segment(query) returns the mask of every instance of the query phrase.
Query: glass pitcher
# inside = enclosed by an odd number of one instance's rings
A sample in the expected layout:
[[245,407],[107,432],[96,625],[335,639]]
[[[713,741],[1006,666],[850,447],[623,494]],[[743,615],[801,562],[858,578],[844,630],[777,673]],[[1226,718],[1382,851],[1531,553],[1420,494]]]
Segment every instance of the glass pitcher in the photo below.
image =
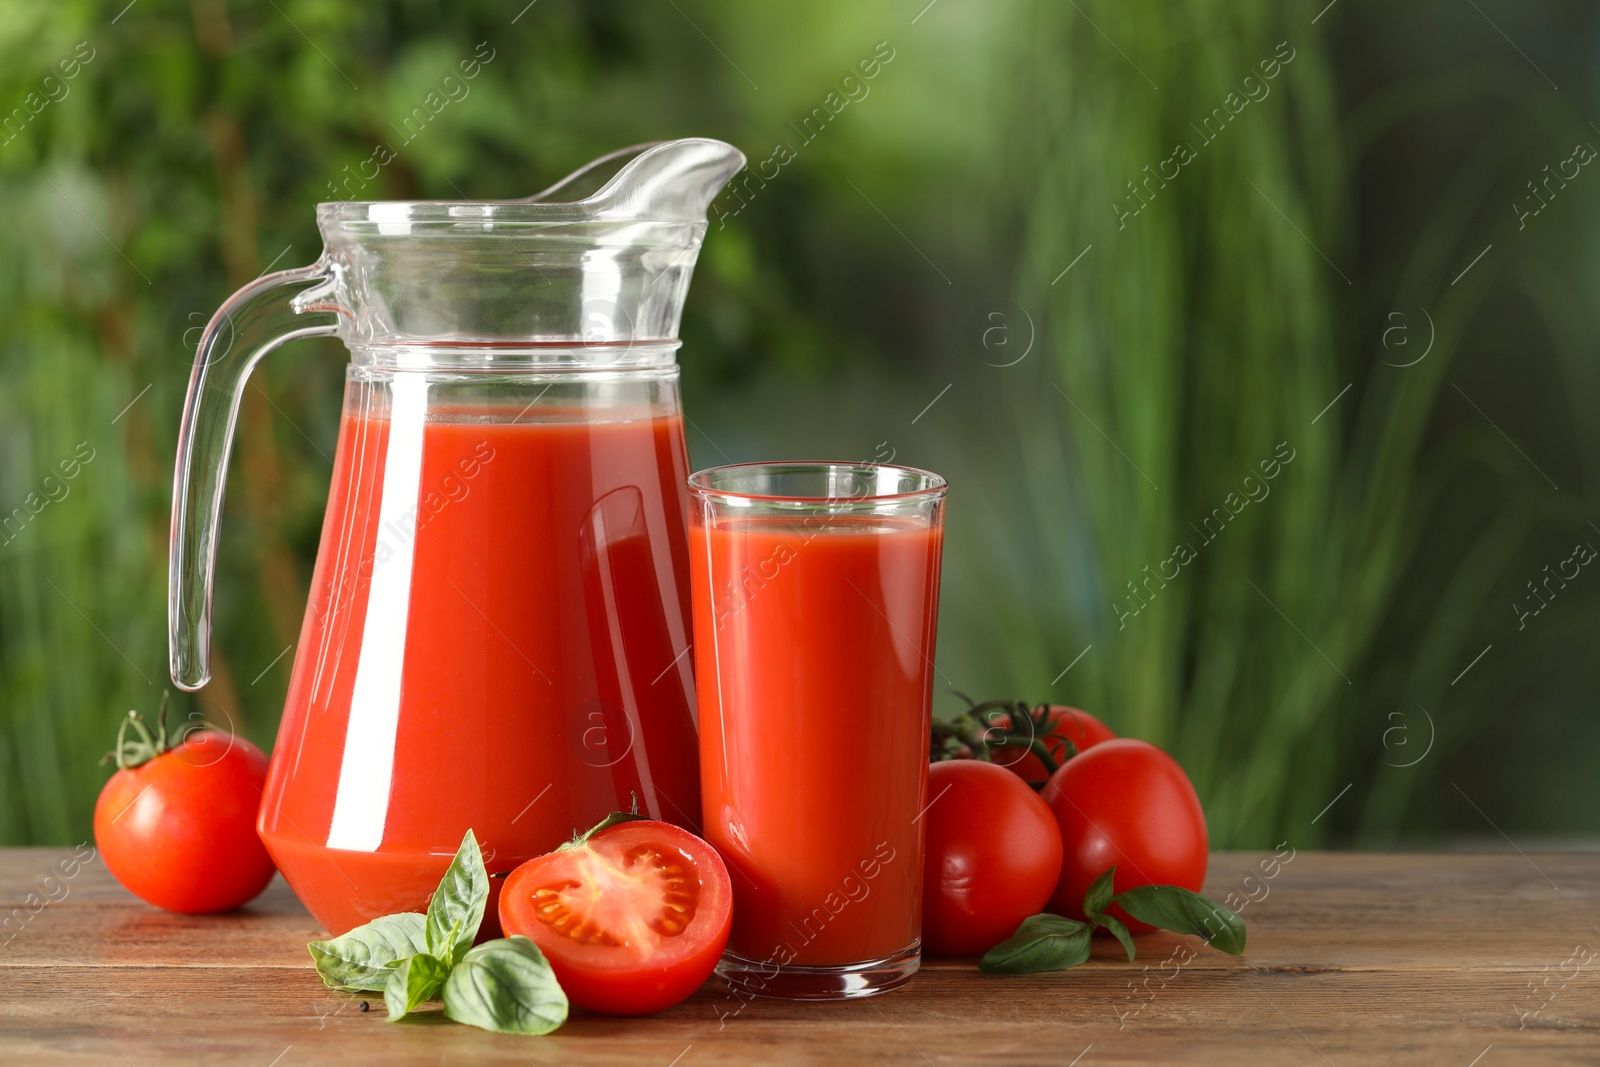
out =
[[[335,934],[392,911],[422,909],[469,826],[477,834],[492,873],[504,873],[620,808],[696,829],[700,810],[688,587],[686,451],[675,358],[679,317],[713,197],[745,163],[737,149],[712,139],[686,139],[613,152],[529,200],[489,202],[338,202],[318,206],[324,253],[313,266],[264,276],[239,291],[212,318],[199,344],[187,397],[176,465],[169,584],[171,677],[184,690],[207,684],[216,539],[231,439],[247,375],[266,353],[297,337],[340,336],[351,355],[324,527],[258,825],[277,866],[314,916]],[[597,192],[578,200],[571,193],[627,159]]]

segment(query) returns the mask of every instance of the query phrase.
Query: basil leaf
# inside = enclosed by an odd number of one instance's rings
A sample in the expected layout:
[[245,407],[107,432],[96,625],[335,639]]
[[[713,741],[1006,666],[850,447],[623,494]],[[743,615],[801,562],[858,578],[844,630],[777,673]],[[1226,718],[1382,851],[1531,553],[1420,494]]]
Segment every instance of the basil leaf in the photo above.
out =
[[1126,950],[1128,961],[1133,962],[1135,958],[1135,946],[1127,926],[1115,917],[1104,914],[1096,915],[1094,922],[1114,935]]
[[1246,931],[1242,918],[1225,905],[1183,888],[1174,886],[1152,885],[1135,887],[1116,895],[1115,900],[1127,914],[1140,921],[1175,932],[1203,937],[1215,948],[1233,955],[1240,955],[1245,947]]
[[329,988],[347,991],[382,991],[392,969],[400,960],[425,950],[425,917],[415,913],[399,913],[378,918],[337,938],[311,942],[308,947],[319,975]]
[[444,962],[426,953],[418,953],[400,962],[390,973],[383,992],[390,1023],[399,1020],[419,1005],[436,997],[451,970]]
[[535,1035],[547,1034],[561,1025],[568,1015],[568,1000],[540,949],[524,936],[493,940],[471,949],[448,975],[443,988],[444,1014],[452,1020],[496,1032]]
[[426,920],[426,950],[448,966],[458,964],[471,946],[483,919],[489,890],[488,877],[479,846],[470,828],[449,867],[440,882],[429,904]]
[[1052,970],[1065,970],[1083,963],[1089,956],[1092,926],[1079,921],[1045,913],[1026,918],[1019,926],[1014,936],[989,951],[979,962],[979,970],[989,973],[1021,974]]
[[1113,895],[1113,879],[1116,868],[1113,866],[1096,879],[1086,892],[1083,903],[1084,911],[1087,917],[1092,920],[1103,912],[1110,903]]

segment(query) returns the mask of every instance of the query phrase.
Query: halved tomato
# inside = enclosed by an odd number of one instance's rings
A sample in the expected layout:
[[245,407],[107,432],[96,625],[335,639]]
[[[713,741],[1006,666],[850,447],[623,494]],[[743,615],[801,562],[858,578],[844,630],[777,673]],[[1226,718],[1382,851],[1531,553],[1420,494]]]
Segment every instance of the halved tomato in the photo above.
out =
[[504,934],[528,936],[543,951],[569,1000],[586,1008],[619,1015],[637,1015],[660,1010],[682,1001],[711,975],[730,933],[732,894],[730,880],[722,860],[710,845],[679,827],[663,822],[614,815],[593,831],[551,853],[525,862],[506,878],[497,909]]

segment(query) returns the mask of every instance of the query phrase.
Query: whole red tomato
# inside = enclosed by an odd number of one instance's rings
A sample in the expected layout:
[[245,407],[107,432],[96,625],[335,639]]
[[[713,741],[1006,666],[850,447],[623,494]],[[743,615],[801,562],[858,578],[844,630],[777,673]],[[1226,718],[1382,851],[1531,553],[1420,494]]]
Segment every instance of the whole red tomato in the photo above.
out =
[[932,763],[929,772],[923,899],[923,948],[935,955],[981,954],[1014,934],[1022,920],[1041,911],[1057,885],[1061,861],[1061,835],[1049,807],[1028,784],[1011,772],[987,762],[966,760]]
[[[268,767],[265,755],[247,740],[209,727],[192,732],[172,747],[167,738],[163,720],[155,738],[133,712],[125,722],[116,754],[119,769],[103,787],[93,815],[96,844],[108,869],[125,888],[143,900],[170,911],[194,914],[234,909],[260,894],[276,870],[254,827]],[[124,740],[130,724],[140,739]]]
[[498,913],[504,934],[529,936],[543,952],[568,998],[577,1005],[611,1014],[634,1015],[661,1010],[683,1000],[711,975],[731,932],[732,886],[722,859],[707,842],[672,824],[639,818],[601,827],[552,853],[526,861],[508,876],[499,896]]
[[[1047,708],[1040,739],[1059,765],[1067,760],[1069,753],[1068,742],[1080,753],[1104,741],[1115,739],[1117,735],[1095,716],[1077,709],[1061,705],[1052,705]],[[1036,754],[1023,746],[999,746],[991,749],[989,755],[991,762],[1009,769],[1029,783],[1042,785],[1049,776],[1044,765]],[[999,716],[994,724],[1005,730],[1011,726],[1010,716]]]
[[[1159,748],[1137,739],[1117,739],[1103,742],[1065,763],[1051,778],[1042,795],[1059,823],[1063,852],[1060,880],[1048,910],[1069,917],[1083,919],[1082,900],[1091,882],[1115,865],[1114,892],[1149,884],[1175,885],[1198,892],[1202,886],[1208,863],[1208,837],[1203,811],[1190,781],[1178,763]],[[1145,932],[1153,928],[1130,918],[1115,904],[1107,910],[1135,932]]]

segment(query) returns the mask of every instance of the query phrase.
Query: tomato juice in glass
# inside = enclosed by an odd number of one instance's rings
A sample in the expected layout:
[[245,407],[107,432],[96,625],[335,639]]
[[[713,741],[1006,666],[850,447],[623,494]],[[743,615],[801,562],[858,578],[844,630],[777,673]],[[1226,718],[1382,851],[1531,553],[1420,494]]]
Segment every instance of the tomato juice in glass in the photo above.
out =
[[942,542],[943,480],[924,471],[871,465],[792,463],[739,465],[703,471],[691,478],[690,544],[704,834],[729,866],[734,892],[733,931],[719,971],[734,987],[758,995],[826,999],[881,993],[905,981],[918,967],[923,840],[934,645]]
[[491,873],[504,873],[636,801],[641,813],[698,831],[699,809],[685,531],[687,458],[674,381],[661,376],[591,384],[580,375],[514,390],[401,372],[351,371],[320,550],[258,828],[275,861],[311,913],[334,934],[396,910],[422,910],[469,826],[479,838]]

